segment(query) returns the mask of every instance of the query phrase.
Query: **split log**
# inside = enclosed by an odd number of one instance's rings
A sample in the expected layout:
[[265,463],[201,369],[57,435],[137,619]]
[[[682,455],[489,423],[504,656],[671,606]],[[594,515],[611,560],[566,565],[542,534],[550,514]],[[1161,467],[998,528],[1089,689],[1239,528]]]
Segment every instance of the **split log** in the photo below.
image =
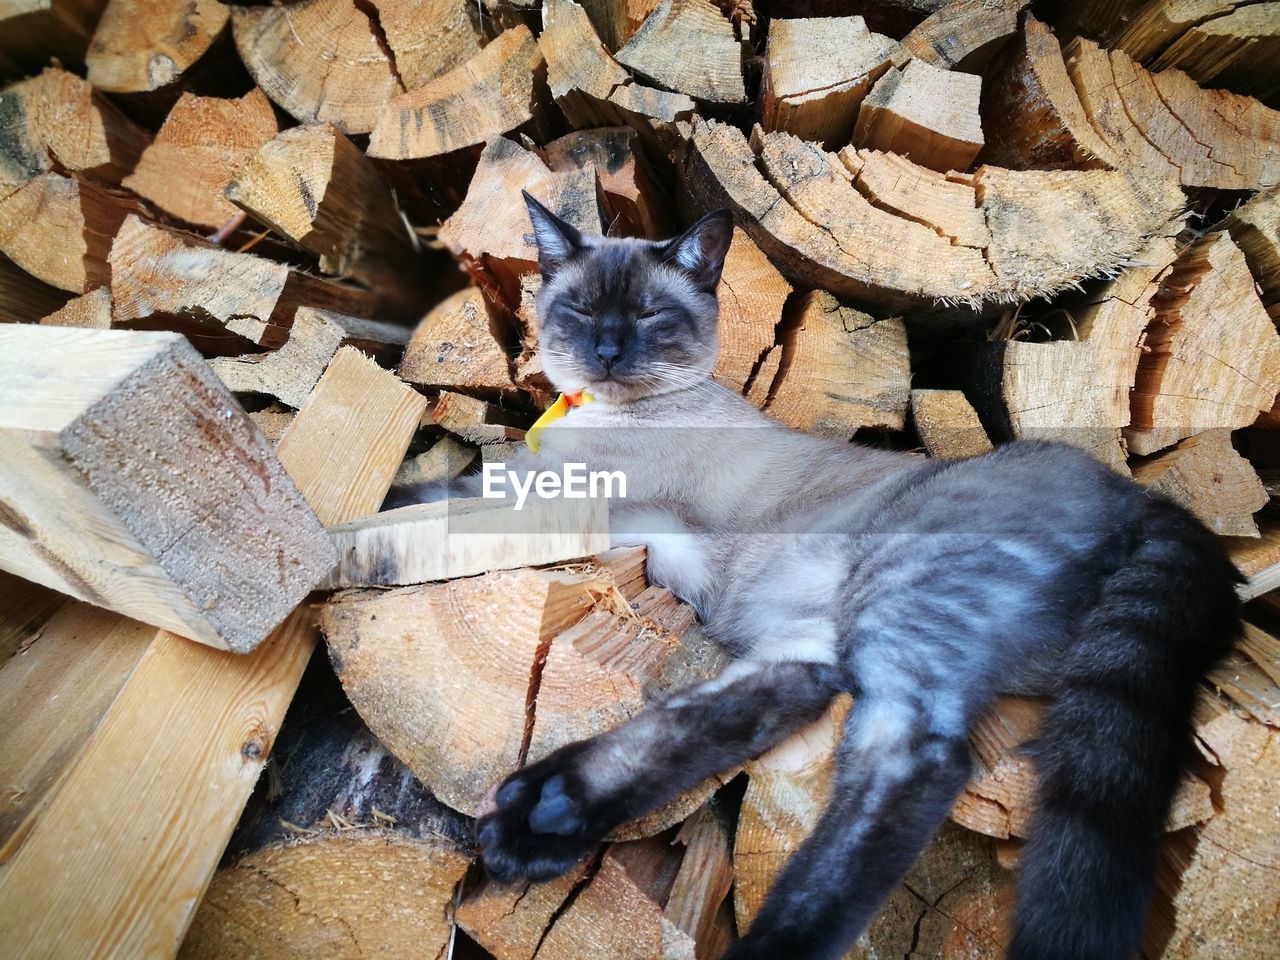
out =
[[54,58],[70,69],[78,70],[83,66],[86,49],[106,0],[10,0],[0,6],[0,75],[17,76],[39,71]]
[[68,601],[45,619],[37,637],[30,637],[22,655],[4,660],[0,674],[0,782],[5,800],[0,809],[0,864],[7,862],[30,832],[65,769],[83,747],[147,649],[156,631],[143,623],[75,601]]
[[999,960],[1004,957],[1011,933],[1010,920],[1013,910],[1013,878],[1000,863],[998,843],[945,823],[848,955],[851,960],[881,960],[889,956],[920,960],[945,957],[949,960]]
[[639,28],[649,14],[658,6],[659,0],[582,0],[582,7],[588,13],[595,30],[609,49],[615,51],[622,47]]
[[852,140],[855,119],[869,88],[893,65],[904,65],[908,56],[895,40],[869,31],[862,16],[774,20],[769,29],[760,93],[761,123],[766,131],[782,130],[804,139],[823,143],[830,149],[837,149]]
[[[1044,712],[1044,703],[1024,698],[1004,697],[984,713],[970,730],[969,737],[974,766],[969,783],[954,805],[950,818],[964,827],[997,839],[1026,838],[1032,823],[1036,783],[1034,767],[1024,748],[1035,738]],[[1165,824],[1165,831],[1171,833],[1205,822],[1216,814],[1209,785],[1193,773],[1185,773]]]
[[68,294],[36,278],[0,252],[0,322],[32,323],[61,310],[68,302]]
[[695,108],[694,100],[686,96],[638,84],[600,42],[585,11],[573,0],[547,0],[543,10],[544,28],[538,39],[548,67],[547,79],[552,96],[570,125],[579,128],[597,126],[627,125],[637,130],[656,157],[676,144],[675,122],[690,119]]
[[613,845],[607,849],[595,874],[549,928],[535,956],[541,960],[576,960],[583,957],[607,956],[621,960],[694,960],[694,941],[662,914],[680,857],[671,847],[658,839]]
[[721,955],[716,943],[721,907],[727,905],[727,898],[734,881],[732,857],[727,829],[711,802],[702,807],[682,825],[673,842],[686,847],[663,912],[664,917],[687,935],[694,942],[696,960],[713,960]]
[[982,123],[986,138],[983,161],[1019,169],[1117,169],[1122,161],[1120,155],[1095,130],[1069,74],[1057,39],[1052,31],[1029,13],[1025,16],[1023,29],[992,69],[982,102]]
[[710,104],[738,104],[747,101],[742,72],[742,45],[735,37],[732,24],[710,0],[662,0],[617,54],[618,62],[658,86]]
[[350,712],[306,724],[295,743],[285,747],[279,798],[240,822],[232,848],[248,847],[218,872],[201,902],[179,954],[183,960],[217,960],[231,956],[320,956],[355,960],[373,951],[395,956],[444,957],[450,940],[455,890],[472,860],[469,822],[435,800]]
[[1202,90],[1189,76],[1175,69],[1150,74],[1121,51],[1107,51],[1079,37],[1065,49],[1066,65],[1087,115],[1098,133],[1125,164],[1178,180],[1184,186],[1236,190],[1260,190],[1280,183],[1280,112],[1268,109],[1252,98],[1220,90]]
[[733,850],[735,882],[734,907],[739,931],[746,931],[787,859],[812,832],[829,798],[835,752],[841,737],[842,725],[853,701],[842,693],[819,720],[745,766],[749,781],[741,806]]
[[109,288],[104,286],[70,300],[59,309],[38,321],[44,326],[64,326],[103,329],[112,327],[112,302]]
[[454,392],[442,391],[429,407],[428,414],[432,422],[467,442],[476,445],[500,444],[512,440],[522,440],[526,432],[518,424],[527,423],[529,419],[482,400]]
[[188,343],[176,334],[143,335],[117,331],[8,325],[1,327],[4,399],[2,492],[6,521],[0,541],[0,566],[81,599],[117,611],[212,646],[242,652],[253,649],[320,579],[334,559],[331,545],[270,448]]
[[[1163,232],[1184,205],[1177,184],[1132,173],[1101,171],[1012,171],[986,166],[962,182],[989,225],[989,237],[980,249],[963,245],[927,226],[895,215],[862,196],[844,161],[783,133],[755,137],[758,158],[740,131],[722,123],[695,121],[683,166],[694,209],[732,208],[744,229],[786,276],[883,309],[938,310],[938,301],[973,305],[1045,295],[1077,283],[1082,277],[1109,272],[1141,250],[1149,236]],[[880,236],[883,242],[868,247],[866,236]]]
[[[536,704],[525,759],[533,763],[562,746],[606,732],[641,712],[648,704],[685,687],[718,675],[728,664],[727,654],[695,625],[695,613],[662,588],[652,587],[631,599],[630,607],[622,611],[597,608],[557,633],[542,656],[536,691]],[[630,839],[657,834],[693,814],[735,771],[725,771],[704,781],[663,807],[617,829],[611,839]]]
[[116,185],[133,169],[149,140],[148,134],[136,126],[86,81],[56,66],[44,69],[39,75],[8,85],[0,95],[5,118],[4,152],[0,152],[0,199],[39,174],[56,170],[60,173],[77,173],[103,184]]
[[1205,237],[1181,255],[1152,303],[1156,315],[1148,331],[1131,401],[1132,425],[1124,431],[1129,450],[1140,455],[1151,454],[1195,433],[1214,428],[1232,429],[1251,424],[1261,412],[1270,410],[1280,389],[1280,338],[1259,298],[1243,255],[1225,232]]
[[236,208],[222,195],[243,164],[277,133],[276,119],[266,95],[256,88],[239,99],[223,99],[183,94],[169,113],[152,144],[144,152],[132,174],[124,181],[124,185],[171,215],[187,223],[216,230],[236,215]]
[[327,282],[281,264],[249,254],[231,253],[191,236],[147,223],[136,216],[130,216],[119,230],[110,249],[111,285],[115,323],[137,327],[159,326],[189,330],[201,347],[221,353],[237,353],[247,342],[271,348],[284,346],[299,307],[306,306],[359,318],[371,317],[375,308],[373,296],[365,292]]
[[1230,13],[1237,4],[1237,0],[1165,0],[1158,2],[1148,1],[1124,20],[1123,29],[1109,46],[1123,51],[1139,62],[1149,66],[1160,53],[1181,36],[1200,24]]
[[270,443],[278,444],[279,440],[296,415],[296,411],[287,408],[277,403],[272,403],[261,410],[248,412],[250,418]]
[[510,374],[510,359],[495,337],[495,323],[479,288],[468,287],[453,294],[431,310],[414,331],[397,372],[403,380],[430,388],[457,391],[496,400],[513,389]]
[[1280,187],[1258,195],[1234,211],[1223,224],[1245,257],[1261,293],[1263,302],[1274,320],[1280,321]]
[[276,351],[210,359],[210,367],[230,390],[240,393],[266,394],[296,409],[303,404],[341,346],[351,345],[384,361],[393,361],[403,349],[409,335],[403,328],[374,321],[356,319],[307,307],[299,307],[284,345]]
[[1258,537],[1260,532],[1252,516],[1271,501],[1266,489],[1249,462],[1233,448],[1229,430],[1209,430],[1186,439],[1154,457],[1132,466],[1134,478],[1144,486],[1167,496],[1189,509],[1215,533],[1225,536]]
[[462,206],[441,226],[440,239],[494,298],[513,311],[520,303],[520,276],[537,270],[537,250],[533,230],[523,203],[518,202],[520,189],[526,190],[551,210],[588,235],[600,235],[605,231],[598,202],[598,183],[593,165],[560,173],[553,172],[535,151],[525,149],[507,138],[496,138],[486,145]]
[[582,499],[534,499],[517,512],[509,503],[479,498],[459,498],[398,508],[329,528],[339,559],[324,588],[408,585],[468,577],[487,572],[558,563],[588,557],[608,549],[607,499],[589,497]]
[[1225,695],[1246,715],[1273,728],[1280,728],[1280,640],[1251,623],[1245,622],[1243,634],[1233,652],[1206,675],[1206,681],[1220,696]]
[[266,142],[240,169],[225,192],[228,200],[318,257],[322,272],[358,279],[377,292],[399,295],[402,300],[413,300],[412,290],[422,282],[423,266],[390,188],[359,148],[328,124],[299,126],[285,131]]
[[[719,307],[718,327],[719,350],[712,376],[716,381],[736,392],[745,393],[764,357],[772,351],[782,352],[775,345],[775,336],[783,317],[783,309],[793,289],[742,229],[735,226],[717,292]],[[764,387],[772,386],[773,376],[770,372]]]
[[1019,15],[1030,0],[999,0],[993,3],[974,4],[968,0],[951,0],[930,15],[902,39],[902,46],[910,55],[932,65],[974,73],[980,72],[1011,36],[1017,32]]
[[1104,287],[1073,313],[1073,338],[1040,344],[1009,339],[984,348],[985,356],[975,368],[971,396],[997,438],[1051,439],[1081,447],[1119,472],[1128,473],[1122,432],[1131,422],[1130,395],[1137,377],[1143,335],[1155,316],[1154,301],[1175,261],[1175,246],[1170,238],[1158,237],[1134,258],[1134,265]]
[[923,445],[931,457],[952,458],[974,456],[991,451],[993,447],[973,407],[960,390],[931,390],[917,389],[910,392],[910,401],[912,420]]
[[572,894],[580,890],[588,876],[589,864],[581,863],[559,878],[540,883],[520,882],[514,885],[502,885],[486,882],[473,891],[458,907],[455,915],[458,926],[497,960],[534,960],[546,932]]
[[[327,527],[375,513],[381,504],[424,411],[427,401],[408,386],[353,347],[340,348],[277,445],[279,456],[288,464],[290,476],[327,506],[316,513]],[[364,458],[356,463],[349,454],[348,447],[365,450]],[[299,460],[292,459],[298,450]]]
[[[393,483],[392,496],[396,486],[406,485],[444,484],[460,475],[474,462],[477,452],[476,448],[460,442],[446,435],[436,440],[428,450],[413,457],[406,458],[397,470]],[[384,502],[384,510],[388,508]]]
[[1181,960],[1205,956],[1227,956],[1261,960],[1272,952],[1274,941],[1274,911],[1277,893],[1276,866],[1280,860],[1276,848],[1274,799],[1280,791],[1280,735],[1275,728],[1239,717],[1225,704],[1210,695],[1202,695],[1196,708],[1196,735],[1212,771],[1221,810],[1199,833],[1184,833],[1165,846],[1143,950],[1149,955]]
[[601,573],[589,569],[582,572],[521,570],[389,591],[357,591],[338,595],[324,607],[321,625],[334,666],[353,705],[378,738],[405,763],[435,796],[459,812],[472,814],[492,786],[521,764],[528,741],[539,666],[554,635],[587,614],[610,583]]
[[217,0],[109,0],[98,23],[85,58],[89,82],[98,89],[116,93],[130,93],[152,91],[172,83],[205,53],[227,24],[231,11]]
[[874,427],[898,430],[904,426],[910,390],[910,367],[905,326],[900,318],[878,320],[850,307],[843,306],[822,290],[803,295],[784,322],[781,338],[779,367],[769,390],[765,411],[789,427],[848,441],[860,427]]
[[40,173],[0,199],[0,253],[40,280],[56,288],[78,294],[111,282],[111,269],[108,262],[113,240],[123,223],[141,209],[136,202],[121,193],[77,175],[67,176],[54,172]]
[[941,172],[968,170],[984,144],[979,112],[982,80],[976,75],[950,71],[913,58],[902,70],[892,66],[876,83],[861,105],[854,131],[854,142],[858,145],[908,156],[915,163]]
[[1280,4],[1272,2],[1244,5],[1221,3],[1212,5],[1223,10],[1225,15],[1204,19],[1183,32],[1156,57],[1152,65],[1156,69],[1178,68],[1203,86],[1228,89],[1272,101],[1280,95],[1280,80],[1275,69],[1276,58],[1280,55]]
[[457,66],[478,49],[478,40],[462,0],[433,3],[429,12],[408,0],[370,0],[367,5],[350,0],[306,0],[281,6],[236,7],[231,21],[236,46],[248,71],[267,96],[301,122],[329,122],[345,134],[372,132],[387,101],[409,89],[415,89]]
[[1264,516],[1258,522],[1261,538],[1229,538],[1224,541],[1232,562],[1247,580],[1245,584],[1238,586],[1237,591],[1243,601],[1258,598],[1280,586],[1280,525]]
[[463,64],[422,87],[390,98],[379,113],[370,138],[368,152],[371,157],[400,160],[434,157],[482,143],[527,125],[540,132],[544,124],[541,105],[543,98],[541,74],[546,66],[537,42],[527,27],[521,25],[504,32]]
[[546,145],[543,151],[547,164],[554,173],[582,170],[593,164],[609,209],[608,235],[661,239],[669,235],[668,219],[662,203],[662,196],[642,151],[639,134],[629,127],[608,127],[570,133]]

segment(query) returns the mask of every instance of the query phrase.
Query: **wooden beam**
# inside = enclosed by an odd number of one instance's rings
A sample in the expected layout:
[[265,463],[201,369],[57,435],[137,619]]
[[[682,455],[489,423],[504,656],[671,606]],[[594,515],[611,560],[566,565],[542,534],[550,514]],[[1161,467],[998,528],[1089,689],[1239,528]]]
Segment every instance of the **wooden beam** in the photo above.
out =
[[495,570],[544,565],[588,557],[608,549],[607,499],[590,497],[580,500],[531,500],[518,511],[509,502],[479,498],[456,499],[403,507],[329,528],[338,554],[338,564],[325,586],[330,588],[404,585],[466,577]]
[[298,407],[304,402],[340,347],[349,344],[386,361],[395,361],[408,339],[408,331],[399,326],[354,318],[301,306],[297,311],[286,342],[276,351],[210,359],[210,367],[232,391],[270,395],[293,407]]
[[[6,949],[17,955],[88,960],[130,956],[171,957],[176,953],[246,801],[257,781],[318,636],[310,610],[302,607],[254,652],[243,657],[191,643],[160,631],[17,852],[0,873],[0,925],[5,931]],[[383,427],[384,419],[396,419],[399,399],[393,391],[371,390],[385,402],[360,404],[338,433],[331,432],[342,396],[329,391],[304,405],[296,419],[303,422],[290,444],[280,446],[281,461],[316,514],[342,520],[376,510],[380,495],[363,474],[382,470],[384,461],[401,458],[404,451]],[[333,483],[323,464],[338,476],[355,478],[347,489]]]
[[263,639],[323,576],[334,555],[324,533],[271,450],[226,390],[182,336],[6,324],[0,331],[0,476],[0,566],[71,595],[215,646],[245,653]]
[[57,785],[95,730],[155,637],[155,629],[143,623],[70,599],[46,622],[23,655],[6,661],[0,669],[0,788],[5,799],[0,808],[0,864],[9,860],[35,825],[46,802],[56,793]]
[[[309,502],[321,504],[316,513],[327,527],[375,513],[384,498],[426,408],[426,399],[354,348],[345,346],[338,353],[277,445],[277,451],[289,474],[303,491],[310,491]],[[351,455],[353,448],[365,451],[359,460]]]
[[302,609],[294,614],[249,657],[196,645],[168,632],[158,633],[22,843],[0,874],[0,924],[5,930],[6,950],[19,957],[98,958],[129,956],[173,956],[272,745],[281,720],[312,647],[311,611]]

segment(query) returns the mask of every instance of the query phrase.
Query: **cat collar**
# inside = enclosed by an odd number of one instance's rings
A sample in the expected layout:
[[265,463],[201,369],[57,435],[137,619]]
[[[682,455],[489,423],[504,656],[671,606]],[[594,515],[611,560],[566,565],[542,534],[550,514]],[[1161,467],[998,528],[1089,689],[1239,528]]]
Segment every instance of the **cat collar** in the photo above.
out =
[[584,405],[593,401],[593,397],[587,390],[573,393],[560,394],[555,401],[537,420],[529,429],[526,434],[526,444],[533,453],[537,454],[540,444],[540,433],[553,422],[565,416],[570,408]]

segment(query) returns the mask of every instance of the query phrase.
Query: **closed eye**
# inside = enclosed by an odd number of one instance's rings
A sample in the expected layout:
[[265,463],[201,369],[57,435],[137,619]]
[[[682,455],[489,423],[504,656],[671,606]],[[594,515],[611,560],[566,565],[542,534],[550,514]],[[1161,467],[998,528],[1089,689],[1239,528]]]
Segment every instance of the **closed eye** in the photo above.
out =
[[655,308],[657,307],[644,310],[637,315],[637,320],[643,320],[652,319],[658,316],[663,312],[661,308]]

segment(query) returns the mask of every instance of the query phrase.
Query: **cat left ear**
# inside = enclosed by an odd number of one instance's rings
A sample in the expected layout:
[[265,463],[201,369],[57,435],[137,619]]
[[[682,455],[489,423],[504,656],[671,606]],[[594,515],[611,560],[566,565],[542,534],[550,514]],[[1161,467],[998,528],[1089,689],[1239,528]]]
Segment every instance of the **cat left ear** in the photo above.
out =
[[673,261],[687,272],[704,291],[713,292],[718,284],[732,237],[733,221],[729,211],[722,209],[705,214],[682,234],[661,247],[660,258],[665,261]]
[[533,228],[538,249],[539,267],[545,279],[550,279],[561,264],[583,248],[582,234],[574,227],[550,211],[526,191],[521,190]]

